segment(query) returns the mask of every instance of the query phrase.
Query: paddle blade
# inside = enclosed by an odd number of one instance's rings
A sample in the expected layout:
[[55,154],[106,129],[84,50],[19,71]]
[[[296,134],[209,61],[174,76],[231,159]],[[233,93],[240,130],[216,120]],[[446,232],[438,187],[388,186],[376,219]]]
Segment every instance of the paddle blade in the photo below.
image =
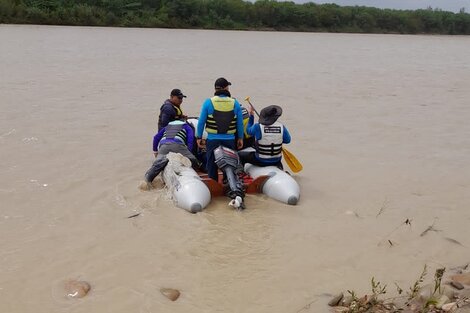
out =
[[295,156],[285,148],[283,146],[282,151],[284,159],[291,170],[295,173],[300,172],[303,168],[302,164],[301,164]]

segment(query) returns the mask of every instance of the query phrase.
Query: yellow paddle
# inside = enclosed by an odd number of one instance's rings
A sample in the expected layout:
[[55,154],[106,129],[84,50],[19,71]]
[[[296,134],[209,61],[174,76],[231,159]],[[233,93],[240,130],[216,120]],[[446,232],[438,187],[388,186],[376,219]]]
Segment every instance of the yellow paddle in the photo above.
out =
[[[283,156],[287,164],[291,170],[295,173],[300,172],[303,168],[303,166],[293,154],[285,148],[283,146],[282,150]],[[248,102],[248,103],[253,109],[259,118],[259,114],[253,105],[250,101],[250,97],[249,96],[244,99]]]

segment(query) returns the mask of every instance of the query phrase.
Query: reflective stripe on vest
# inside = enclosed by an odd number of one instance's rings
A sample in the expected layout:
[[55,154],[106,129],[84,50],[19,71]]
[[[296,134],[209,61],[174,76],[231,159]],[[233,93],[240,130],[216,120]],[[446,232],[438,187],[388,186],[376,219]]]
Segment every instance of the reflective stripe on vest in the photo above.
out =
[[173,139],[182,143],[186,145],[187,143],[187,137],[186,130],[182,126],[186,123],[182,121],[173,121],[168,124],[165,128],[162,139],[160,140],[163,141],[169,139]]
[[268,126],[260,124],[261,132],[262,136],[260,140],[257,141],[256,149],[258,154],[258,157],[262,159],[282,157],[283,130],[283,126],[280,122],[276,122],[273,124]]
[[214,134],[236,134],[236,120],[237,118],[234,111],[235,100],[230,97],[223,97],[215,96],[210,99],[214,108],[214,113],[209,115],[208,116],[206,122],[206,132]]

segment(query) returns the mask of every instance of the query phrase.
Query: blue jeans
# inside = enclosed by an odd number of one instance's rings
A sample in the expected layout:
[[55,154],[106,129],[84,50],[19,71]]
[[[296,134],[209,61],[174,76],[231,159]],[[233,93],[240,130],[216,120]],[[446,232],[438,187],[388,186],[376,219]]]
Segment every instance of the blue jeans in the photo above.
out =
[[223,139],[225,140],[217,139],[207,139],[206,142],[206,148],[207,164],[206,164],[208,175],[211,178],[217,181],[218,181],[218,168],[215,162],[215,159],[213,151],[219,146],[221,145],[234,150],[236,148],[234,139]]

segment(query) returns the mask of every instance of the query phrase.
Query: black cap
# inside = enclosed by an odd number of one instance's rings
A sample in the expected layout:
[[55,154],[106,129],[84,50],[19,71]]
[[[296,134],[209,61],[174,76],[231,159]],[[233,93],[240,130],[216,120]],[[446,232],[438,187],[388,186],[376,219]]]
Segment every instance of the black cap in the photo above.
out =
[[170,95],[173,96],[182,97],[186,98],[186,94],[185,96],[180,89],[174,89],[172,90]]
[[219,88],[223,89],[224,88],[232,84],[224,78],[222,77],[216,80],[214,85],[216,89]]

